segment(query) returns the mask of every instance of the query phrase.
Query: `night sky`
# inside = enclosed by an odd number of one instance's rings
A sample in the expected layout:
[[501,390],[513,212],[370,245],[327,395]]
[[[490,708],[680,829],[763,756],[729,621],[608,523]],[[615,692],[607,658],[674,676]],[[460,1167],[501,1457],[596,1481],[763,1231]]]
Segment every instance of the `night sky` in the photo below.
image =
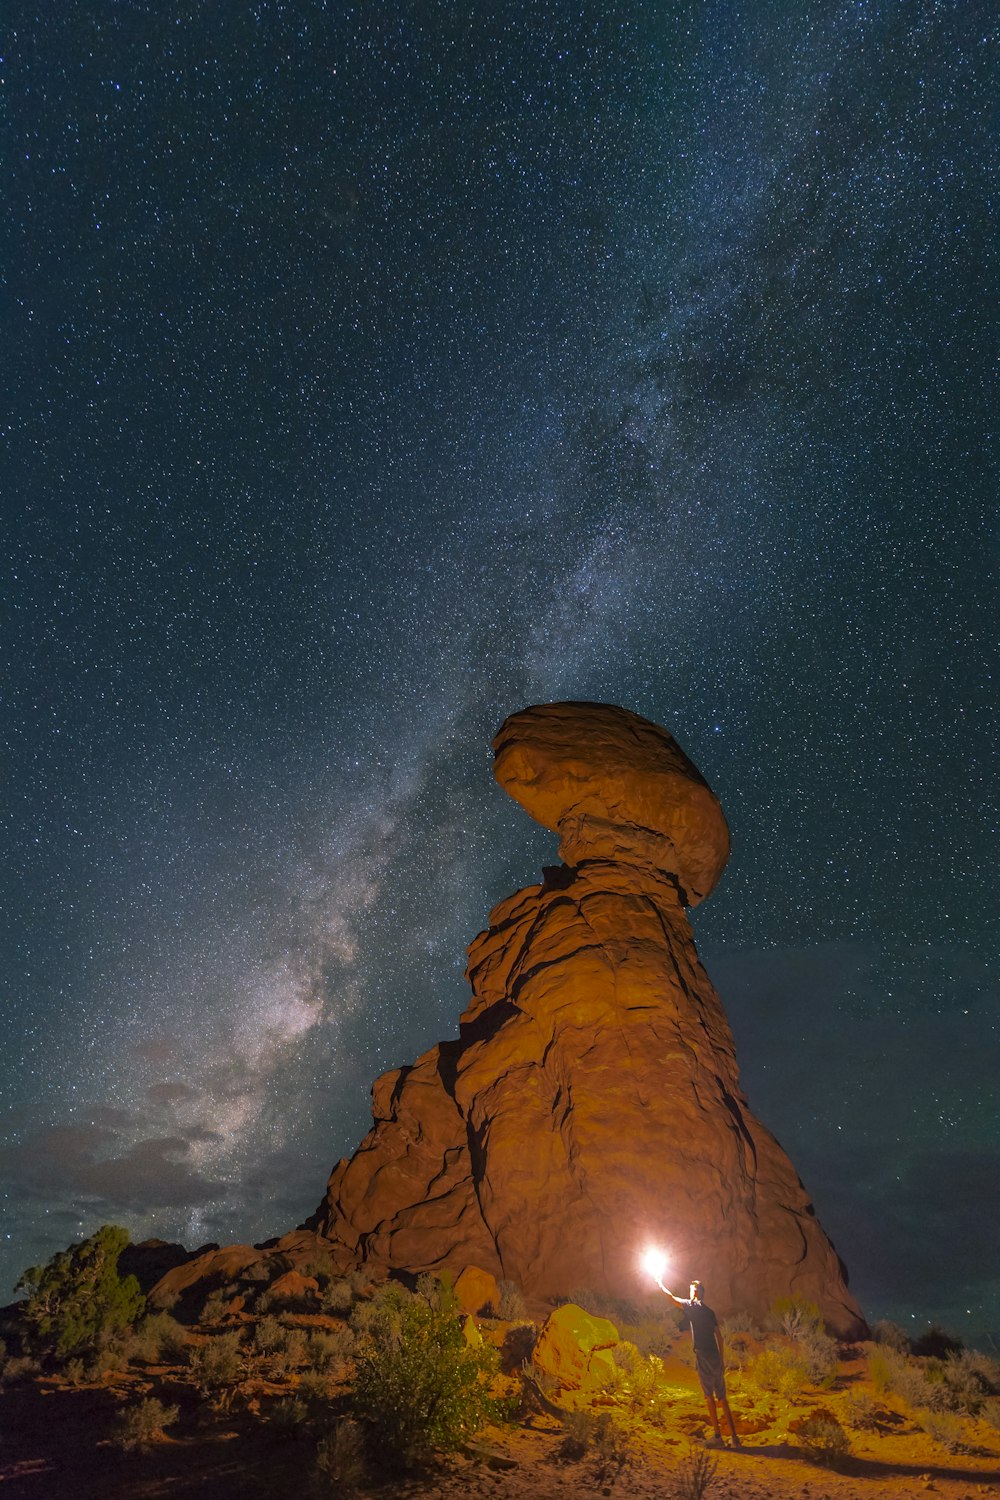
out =
[[280,1234],[316,1207],[330,1168],[366,1131],[371,1079],[457,1031],[466,947],[501,897],[535,880],[556,847],[491,781],[489,741],[505,714],[531,703],[569,698],[619,702],[672,730],[722,798],[734,850],[720,889],[694,916],[697,940],[732,1021],[750,1105],[790,1152],[871,1316],[1000,1331],[1000,1040],[997,1016],[997,518],[994,502],[997,109],[987,7],[973,0],[522,3],[63,0],[15,10],[6,38],[2,510],[2,1249],[0,1297],[24,1267],[109,1220],[191,1245]]

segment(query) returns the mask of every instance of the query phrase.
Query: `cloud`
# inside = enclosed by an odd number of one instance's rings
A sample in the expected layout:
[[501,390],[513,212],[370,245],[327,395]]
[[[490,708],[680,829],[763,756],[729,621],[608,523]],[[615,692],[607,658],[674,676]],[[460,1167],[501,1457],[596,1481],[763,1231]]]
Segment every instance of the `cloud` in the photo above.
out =
[[227,1186],[200,1173],[191,1163],[191,1143],[182,1137],[145,1139],[126,1145],[113,1132],[99,1126],[66,1124],[46,1127],[0,1153],[0,1178],[19,1199],[45,1200],[77,1205],[76,1219],[82,1211],[114,1214],[124,1209],[145,1212],[215,1201],[227,1195]]

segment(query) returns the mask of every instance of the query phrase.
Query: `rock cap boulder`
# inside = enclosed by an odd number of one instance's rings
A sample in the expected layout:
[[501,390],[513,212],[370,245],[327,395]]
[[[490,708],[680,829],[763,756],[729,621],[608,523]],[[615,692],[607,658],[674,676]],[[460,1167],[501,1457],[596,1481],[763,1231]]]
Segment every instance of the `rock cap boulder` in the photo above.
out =
[[712,892],[731,850],[729,832],[719,801],[695,766],[669,732],[637,714],[614,705],[585,702],[562,702],[528,707],[507,717],[493,741],[495,779],[534,819],[562,836],[561,856],[574,867],[587,859],[631,860],[652,865],[676,875],[687,905],[694,906]]

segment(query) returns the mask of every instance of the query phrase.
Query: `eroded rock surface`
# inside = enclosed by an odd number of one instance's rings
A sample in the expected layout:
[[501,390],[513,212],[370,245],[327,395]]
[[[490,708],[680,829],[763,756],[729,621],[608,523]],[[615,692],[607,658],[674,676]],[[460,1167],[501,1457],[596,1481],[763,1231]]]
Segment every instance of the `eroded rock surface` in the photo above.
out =
[[530,1297],[562,1295],[582,1286],[629,1298],[649,1288],[637,1264],[640,1250],[652,1240],[668,1251],[675,1288],[698,1276],[719,1315],[742,1308],[760,1317],[780,1296],[799,1295],[817,1303],[831,1328],[848,1335],[864,1328],[843,1270],[786,1155],[750,1112],[740,1088],[730,1027],[696,950],[685,910],[712,890],[728,854],[728,832],[718,802],[700,774],[666,732],[625,710],[606,705],[558,704],[527,709],[508,718],[495,740],[497,780],[534,816],[560,834],[564,865],[501,903],[469,950],[470,1003],[460,1020],[460,1038],[432,1048],[414,1064],[383,1075],[373,1087],[374,1126],[353,1157],[338,1162],[311,1227],[326,1238],[339,1265],[415,1271],[477,1266],[518,1283]]

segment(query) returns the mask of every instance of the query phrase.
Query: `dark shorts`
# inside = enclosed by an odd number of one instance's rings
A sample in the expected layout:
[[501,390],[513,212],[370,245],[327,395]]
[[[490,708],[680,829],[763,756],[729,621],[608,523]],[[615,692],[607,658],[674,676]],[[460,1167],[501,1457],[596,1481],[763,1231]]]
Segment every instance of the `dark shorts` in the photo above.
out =
[[726,1395],[722,1360],[717,1350],[705,1351],[695,1350],[696,1369],[703,1392],[706,1397],[712,1396],[723,1400]]

